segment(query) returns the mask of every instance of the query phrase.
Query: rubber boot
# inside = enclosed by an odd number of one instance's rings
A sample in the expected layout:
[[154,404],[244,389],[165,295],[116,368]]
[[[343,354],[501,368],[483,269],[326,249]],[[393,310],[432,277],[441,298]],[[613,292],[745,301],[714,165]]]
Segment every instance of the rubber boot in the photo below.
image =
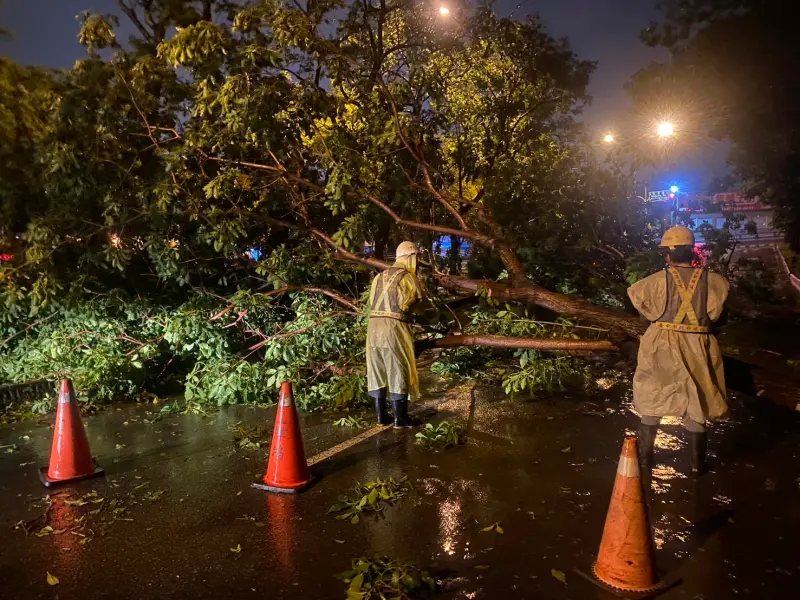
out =
[[394,415],[394,428],[400,429],[413,427],[419,425],[420,421],[412,419],[408,416],[408,395],[397,395],[393,394],[391,399]]
[[377,419],[378,424],[384,426],[392,425],[392,420],[387,409],[387,388],[382,388],[368,393],[373,398],[374,402]]
[[639,430],[638,442],[639,454],[639,461],[641,469],[646,470],[652,469],[654,454],[654,444],[658,431],[659,425],[648,425],[641,422]]
[[708,435],[707,432],[690,432],[691,464],[691,473],[695,476],[699,476],[708,472],[706,459]]

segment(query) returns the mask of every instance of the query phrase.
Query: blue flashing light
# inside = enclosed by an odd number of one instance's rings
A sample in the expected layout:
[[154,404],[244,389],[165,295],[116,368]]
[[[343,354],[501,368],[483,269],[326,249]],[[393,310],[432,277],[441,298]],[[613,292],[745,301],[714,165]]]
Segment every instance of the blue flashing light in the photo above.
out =
[[674,194],[678,192],[680,187],[673,185],[670,188],[670,192],[672,192]]

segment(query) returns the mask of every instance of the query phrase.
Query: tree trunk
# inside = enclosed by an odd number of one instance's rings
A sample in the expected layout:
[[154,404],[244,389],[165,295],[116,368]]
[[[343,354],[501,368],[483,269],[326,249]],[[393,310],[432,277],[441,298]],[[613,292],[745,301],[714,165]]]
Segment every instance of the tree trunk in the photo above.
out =
[[505,349],[531,349],[543,351],[604,351],[613,352],[619,350],[614,344],[607,340],[597,340],[530,338],[514,338],[492,335],[453,335],[430,341],[432,346],[438,348],[448,348],[468,346],[478,346]]
[[552,292],[529,281],[524,284],[515,287],[484,280],[472,280],[444,275],[439,275],[436,280],[446,289],[465,291],[474,293],[484,288],[488,296],[495,300],[517,302],[530,302],[565,316],[584,320],[609,330],[610,336],[616,340],[626,337],[637,338],[644,333],[645,328],[637,316],[631,316],[611,308],[596,305],[580,297]]

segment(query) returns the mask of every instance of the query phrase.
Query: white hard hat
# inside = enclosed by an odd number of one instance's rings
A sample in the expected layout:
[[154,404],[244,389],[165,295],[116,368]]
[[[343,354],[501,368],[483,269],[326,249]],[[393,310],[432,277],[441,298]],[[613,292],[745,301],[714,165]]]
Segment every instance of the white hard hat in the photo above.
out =
[[659,247],[666,248],[681,246],[694,246],[695,242],[695,238],[693,232],[685,226],[675,226],[670,228],[666,231],[659,244]]
[[397,247],[396,254],[396,258],[400,258],[406,256],[417,254],[419,253],[419,249],[413,242],[409,241],[404,241]]

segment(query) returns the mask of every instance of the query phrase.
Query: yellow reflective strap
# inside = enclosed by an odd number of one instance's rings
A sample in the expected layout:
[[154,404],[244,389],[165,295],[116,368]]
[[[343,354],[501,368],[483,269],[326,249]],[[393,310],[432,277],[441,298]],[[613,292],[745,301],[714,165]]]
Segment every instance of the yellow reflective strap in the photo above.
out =
[[661,329],[681,332],[686,333],[693,333],[704,334],[711,333],[711,328],[704,326],[698,326],[666,322],[656,322],[655,325]]
[[383,279],[383,288],[380,296],[378,299],[377,303],[373,304],[373,307],[381,310],[385,308],[390,309],[391,307],[385,304],[388,300],[388,296],[390,289],[394,288],[405,274],[404,270],[401,270],[394,274],[391,280],[387,282],[388,270],[382,273],[381,275]]
[[681,299],[681,304],[677,313],[672,323],[681,324],[685,318],[688,318],[690,325],[697,327],[699,323],[696,313],[692,304],[693,297],[698,285],[703,270],[695,269],[691,278],[688,289],[684,284],[676,268],[669,268],[668,270],[673,278],[677,287],[678,292]]

